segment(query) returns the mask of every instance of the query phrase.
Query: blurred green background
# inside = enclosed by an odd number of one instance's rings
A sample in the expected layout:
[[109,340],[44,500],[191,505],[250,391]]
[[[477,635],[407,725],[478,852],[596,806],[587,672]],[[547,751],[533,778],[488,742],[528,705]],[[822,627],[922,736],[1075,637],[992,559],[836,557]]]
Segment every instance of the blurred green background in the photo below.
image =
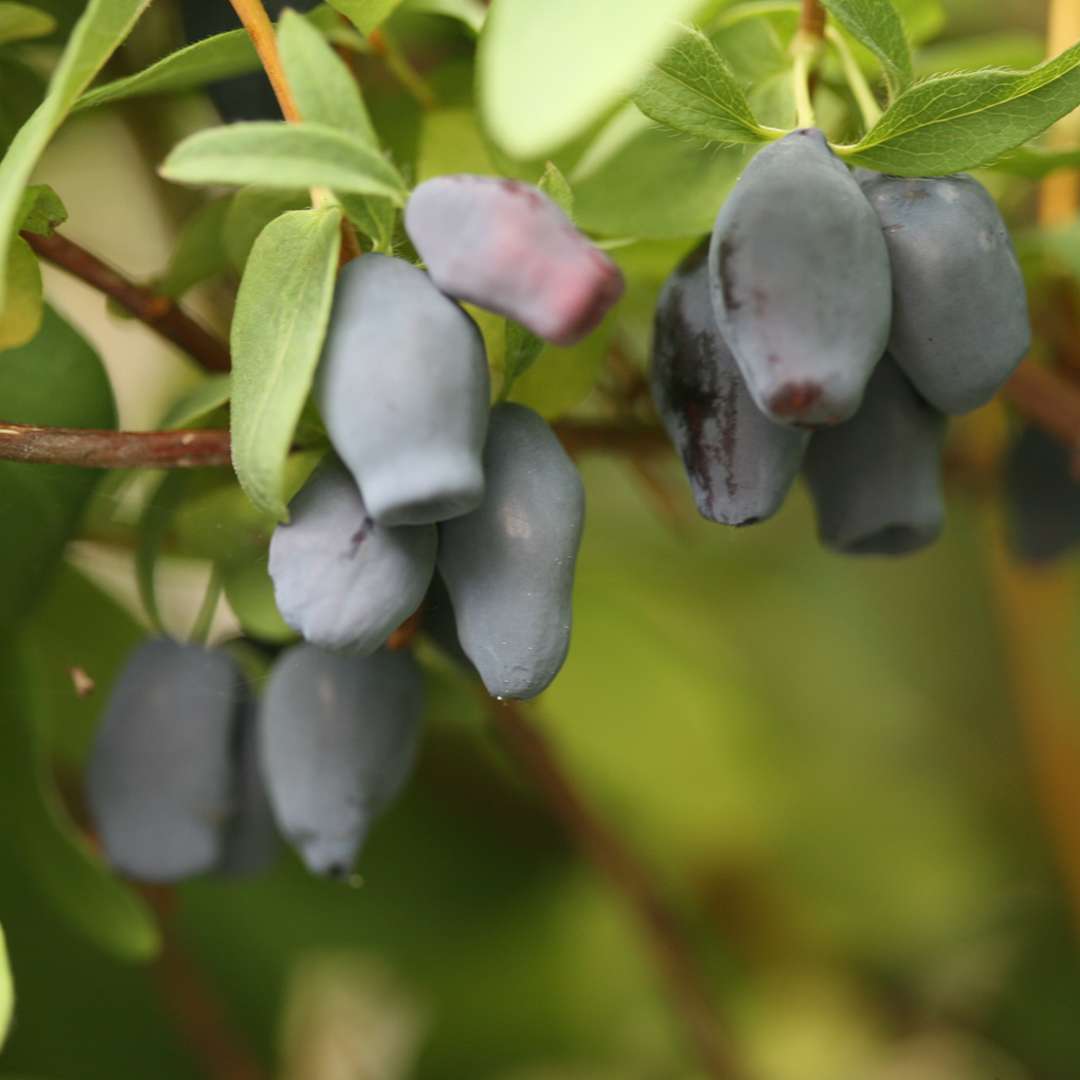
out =
[[[1072,1080],[1080,1075],[1080,674],[1075,561],[1039,572],[1016,568],[1003,552],[993,461],[1008,423],[996,406],[961,424],[953,440],[949,528],[936,548],[898,563],[838,559],[817,547],[809,504],[799,489],[776,520],[751,530],[725,531],[698,521],[675,460],[582,459],[590,515],[578,572],[571,656],[555,685],[525,714],[548,735],[589,804],[616,827],[678,913],[739,1056],[763,1080]],[[167,926],[164,957],[143,967],[113,960],[75,934],[8,846],[0,847],[0,907],[18,990],[16,1021],[0,1060],[0,1077],[39,1080],[280,1076],[284,1080],[684,1080],[701,1075],[624,900],[579,852],[505,753],[484,706],[460,675],[427,650],[431,713],[416,778],[377,828],[351,887],[309,878],[289,854],[265,880],[191,883],[154,898]],[[137,482],[99,494],[87,531],[28,628],[26,648],[43,674],[36,702],[65,789],[77,809],[78,766],[116,666],[141,633],[128,552],[107,534],[141,492]],[[209,121],[208,101],[192,94],[163,116],[130,107],[79,116],[64,129],[40,171],[68,204],[68,234],[145,281],[162,271],[192,196],[157,183],[152,170],[174,134]],[[692,174],[685,200],[640,184],[633,198],[658,201],[657,238],[616,251],[633,284],[615,332],[631,369],[645,359],[651,306],[664,275],[695,241],[686,214],[709,220],[725,164],[651,132],[577,190],[582,223],[604,233],[606,169],[630,173],[634,154],[659,156],[673,183]],[[150,426],[197,374],[142,327],[108,313],[90,290],[49,270],[48,295],[95,342],[112,373],[123,427]],[[419,175],[475,167],[479,147],[453,58],[430,73],[443,105],[420,121],[390,79],[367,85],[371,107],[389,139],[412,140]],[[923,70],[978,65],[1008,47],[1021,65],[1043,56],[1044,11],[1030,0],[947,0],[945,22],[922,54]],[[547,357],[518,392],[550,414],[606,415],[608,375],[587,398],[609,338],[587,352]],[[160,583],[171,623],[186,627],[200,598],[206,563],[178,556],[164,565]],[[1034,223],[1032,184],[996,182],[1018,233]],[[188,521],[195,548],[233,543],[214,507]],[[221,326],[222,291],[204,289],[190,300],[204,318]],[[77,666],[98,682],[90,697],[77,699],[67,672]],[[423,48],[428,26],[401,25],[402,38]],[[215,637],[236,635],[235,613],[222,609]],[[153,25],[128,50],[155,49]]]

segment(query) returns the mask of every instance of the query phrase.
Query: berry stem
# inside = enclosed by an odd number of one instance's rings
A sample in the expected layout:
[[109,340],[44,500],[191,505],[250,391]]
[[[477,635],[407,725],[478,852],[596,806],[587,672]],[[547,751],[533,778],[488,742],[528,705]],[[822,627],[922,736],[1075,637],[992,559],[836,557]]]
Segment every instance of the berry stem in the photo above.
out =
[[795,56],[792,71],[796,109],[796,123],[799,128],[809,128],[815,126],[815,114],[812,102],[810,86],[811,52],[806,48],[799,48]]
[[839,55],[846,79],[855,98],[867,130],[873,127],[880,118],[882,111],[855,57],[843,36],[834,27],[828,26],[825,32],[826,39],[833,45]]

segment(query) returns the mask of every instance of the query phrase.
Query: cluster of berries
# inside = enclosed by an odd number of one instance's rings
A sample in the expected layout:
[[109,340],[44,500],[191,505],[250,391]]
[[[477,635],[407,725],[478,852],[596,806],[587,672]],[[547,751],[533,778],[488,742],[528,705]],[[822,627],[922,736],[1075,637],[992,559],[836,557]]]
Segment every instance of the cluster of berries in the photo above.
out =
[[272,534],[269,563],[278,609],[304,641],[278,656],[258,702],[231,654],[156,638],[133,653],[109,702],[92,753],[88,779],[89,802],[106,855],[122,872],[145,880],[173,880],[199,873],[260,869],[274,852],[274,823],[315,873],[348,874],[374,817],[402,785],[414,756],[423,705],[422,676],[410,652],[386,647],[392,632],[429,599],[432,637],[475,670],[492,696],[532,698],[554,679],[568,651],[574,569],[584,521],[584,492],[576,469],[546,421],[527,407],[502,402],[491,409],[487,360],[482,336],[459,299],[507,316],[545,340],[567,345],[591,332],[623,291],[620,272],[541,191],[513,181],[454,175],[420,184],[406,208],[406,229],[428,272],[398,258],[367,253],[340,274],[314,394],[336,455],[322,464],[290,504],[290,519]]
[[718,215],[711,240],[676,269],[662,293],[656,315],[651,384],[658,411],[684,462],[699,510],[705,518],[729,525],[751,525],[777,512],[801,468],[816,507],[821,540],[833,550],[855,554],[905,554],[934,541],[944,525],[940,456],[947,415],[966,412],[988,402],[1016,368],[1031,343],[1026,294],[1016,255],[998,209],[986,190],[967,174],[915,180],[847,170],[817,129],[801,129],[768,146],[753,159]]

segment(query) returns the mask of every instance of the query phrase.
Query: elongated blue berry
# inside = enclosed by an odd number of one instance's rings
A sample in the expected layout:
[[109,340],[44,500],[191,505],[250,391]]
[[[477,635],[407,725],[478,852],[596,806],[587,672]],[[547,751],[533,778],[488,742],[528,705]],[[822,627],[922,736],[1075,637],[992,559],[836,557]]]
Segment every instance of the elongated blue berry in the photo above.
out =
[[801,129],[766,147],[751,161],[718,215],[710,247],[710,274],[713,302],[723,337],[732,350],[757,406],[773,420],[801,426],[826,426],[848,420],[859,406],[867,381],[885,349],[889,332],[891,304],[889,257],[877,218],[850,172],[831,151],[823,134],[815,129]]

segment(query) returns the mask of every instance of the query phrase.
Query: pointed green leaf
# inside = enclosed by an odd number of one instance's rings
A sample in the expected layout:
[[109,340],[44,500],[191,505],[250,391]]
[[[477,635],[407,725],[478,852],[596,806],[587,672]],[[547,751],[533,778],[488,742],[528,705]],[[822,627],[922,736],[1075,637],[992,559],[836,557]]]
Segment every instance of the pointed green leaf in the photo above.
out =
[[698,5],[696,0],[546,0],[499,0],[490,9],[480,40],[478,63],[478,96],[481,116],[494,141],[514,159],[539,158],[579,134],[630,91],[680,32],[678,23],[691,17]]
[[6,824],[1,843],[9,844],[47,902],[85,938],[120,959],[139,961],[150,959],[159,950],[159,933],[151,914],[137,895],[113,877],[79,834],[63,808],[51,772],[40,729],[43,722],[41,695],[56,692],[31,650],[10,643],[0,647],[0,680],[14,706],[6,711],[0,729],[0,817]]
[[223,226],[222,243],[229,263],[237,273],[242,273],[252,247],[259,234],[273,220],[286,211],[304,209],[310,207],[310,194],[302,189],[276,190],[254,186],[242,188],[232,197]]
[[553,162],[548,161],[538,184],[539,189],[549,196],[572,221],[574,215],[574,197],[572,189],[564,174]]
[[345,193],[386,196],[400,206],[407,192],[403,180],[385,158],[359,139],[324,125],[305,123],[296,124],[272,121],[230,124],[196,133],[177,145],[159,169],[162,176],[175,182],[198,185],[226,184],[239,186],[250,185],[282,189],[325,187]]
[[881,64],[891,93],[896,94],[912,80],[912,62],[910,49],[900,17],[890,0],[821,0],[829,14],[855,38],[875,55]]
[[287,9],[278,24],[277,36],[282,63],[301,116],[304,120],[332,127],[358,138],[371,148],[377,149],[378,142],[355,77],[318,31],[300,15]]
[[41,324],[44,308],[41,271],[35,254],[23,238],[16,236],[8,252],[7,261],[8,289],[5,302],[0,309],[0,349],[9,349],[23,345],[35,337]]
[[30,5],[9,0],[3,0],[0,4],[0,45],[47,36],[56,29],[56,20],[46,12]]
[[1011,152],[990,166],[994,170],[1031,179],[1038,180],[1060,169],[1080,169],[1080,147],[1060,148],[1025,146]]
[[400,4],[402,0],[329,0],[330,5],[348,19],[365,35],[369,34],[388,18]]
[[48,236],[68,219],[68,213],[62,201],[53,189],[47,185],[41,184],[28,187],[23,194],[17,218],[17,229],[43,236]]
[[[24,189],[43,150],[82,92],[129,32],[150,0],[89,0],[83,13],[75,25],[51,78],[46,96],[12,141],[0,165],[0,250],[6,253],[14,231]],[[0,305],[7,288],[6,274],[0,262]]]
[[184,222],[168,265],[154,286],[157,293],[178,300],[192,287],[227,270],[230,265],[223,242],[224,224],[230,209],[231,197],[211,201],[200,207]]
[[505,345],[502,395],[505,400],[518,378],[534,364],[544,349],[545,342],[530,331],[513,320],[507,319],[505,323]]
[[987,164],[1032,138],[1080,105],[1080,42],[1058,56],[1028,71],[993,70],[933,77],[904,91],[857,144],[839,149],[850,163],[900,175],[942,175]]
[[192,389],[183,394],[168,410],[161,422],[160,427],[164,429],[176,429],[203,426],[209,416],[228,402],[231,394],[231,377],[228,373],[206,376]]
[[249,257],[238,296],[231,337],[233,364],[231,420],[233,465],[242,486],[255,505],[284,521],[287,517],[285,498],[285,465],[295,429],[312,384],[328,322],[339,256],[341,210],[333,208],[287,212],[270,223],[257,239]]
[[296,640],[298,633],[285,623],[276,605],[272,580],[269,576],[266,553],[254,560],[246,559],[225,566],[223,573],[225,595],[244,632],[248,635],[262,641],[279,644]]
[[666,55],[656,63],[634,94],[634,102],[642,112],[657,122],[681,132],[721,144],[760,142],[768,137],[753,115],[744,93],[730,68],[710,40],[698,31],[690,29],[685,31]]

